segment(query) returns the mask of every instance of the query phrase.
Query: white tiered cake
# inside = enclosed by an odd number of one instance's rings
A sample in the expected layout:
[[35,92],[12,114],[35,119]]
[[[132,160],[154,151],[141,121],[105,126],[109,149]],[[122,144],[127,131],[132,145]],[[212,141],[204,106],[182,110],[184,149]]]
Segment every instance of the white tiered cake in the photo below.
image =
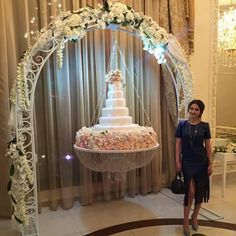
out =
[[128,150],[135,149],[148,148],[153,147],[157,145],[157,141],[156,134],[151,127],[143,127],[132,123],[132,118],[129,114],[129,110],[126,106],[126,101],[123,94],[123,87],[121,74],[122,73],[118,70],[108,72],[106,83],[107,81],[108,90],[105,108],[102,109],[102,115],[99,119],[99,123],[93,127],[89,128],[84,127],[76,133],[76,145],[81,148],[91,149],[96,150]]
[[122,81],[120,76],[116,75],[112,81],[112,82],[108,81],[108,91],[105,108],[102,109],[102,115],[99,119],[99,124],[94,126],[95,131],[96,130],[120,130],[137,128],[138,126],[137,124],[133,124],[132,122],[132,118],[129,114],[129,110],[126,106],[126,101],[123,95],[123,86]]

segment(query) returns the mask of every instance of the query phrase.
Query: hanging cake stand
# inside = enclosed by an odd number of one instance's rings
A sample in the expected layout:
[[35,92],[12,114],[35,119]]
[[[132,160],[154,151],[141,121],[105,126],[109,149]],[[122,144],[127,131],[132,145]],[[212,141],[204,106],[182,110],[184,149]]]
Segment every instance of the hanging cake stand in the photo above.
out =
[[154,158],[156,151],[160,144],[156,144],[155,146],[147,148],[143,148],[130,150],[94,150],[81,148],[75,145],[74,146],[77,156],[83,165],[88,168],[94,171],[99,172],[108,172],[108,178],[114,178],[114,180],[125,180],[126,176],[126,172],[145,166]]

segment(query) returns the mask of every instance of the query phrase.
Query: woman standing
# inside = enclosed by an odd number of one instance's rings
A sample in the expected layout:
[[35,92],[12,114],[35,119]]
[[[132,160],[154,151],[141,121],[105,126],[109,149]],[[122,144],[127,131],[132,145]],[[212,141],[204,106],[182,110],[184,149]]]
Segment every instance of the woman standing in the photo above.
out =
[[176,156],[175,163],[177,172],[182,171],[184,176],[185,188],[184,206],[184,210],[183,231],[185,236],[190,236],[189,221],[189,215],[192,203],[194,198],[194,210],[191,216],[192,222],[192,229],[196,231],[198,230],[198,224],[197,220],[202,201],[203,202],[207,202],[209,199],[209,177],[212,173],[212,151],[210,141],[210,137],[211,139],[209,124],[200,120],[205,107],[204,103],[200,100],[194,100],[189,103],[188,107],[188,111],[189,119],[184,121],[180,121],[176,131]]

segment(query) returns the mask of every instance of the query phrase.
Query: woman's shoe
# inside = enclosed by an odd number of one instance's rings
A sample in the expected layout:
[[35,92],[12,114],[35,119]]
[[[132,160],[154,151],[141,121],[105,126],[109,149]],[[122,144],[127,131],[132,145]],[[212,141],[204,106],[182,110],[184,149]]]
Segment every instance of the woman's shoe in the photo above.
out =
[[185,236],[190,236],[190,230],[185,231],[184,229],[183,234]]
[[192,223],[192,229],[195,231],[197,231],[199,226],[198,223],[194,224],[193,221],[193,215],[191,215]]
[[190,236],[190,231],[189,227],[186,229],[183,228],[183,235],[186,236]]

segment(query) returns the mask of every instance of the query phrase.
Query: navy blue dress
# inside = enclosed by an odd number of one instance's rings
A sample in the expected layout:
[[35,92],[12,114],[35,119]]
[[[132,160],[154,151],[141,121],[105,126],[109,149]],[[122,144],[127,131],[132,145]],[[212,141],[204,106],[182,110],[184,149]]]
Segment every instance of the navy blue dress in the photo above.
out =
[[195,187],[195,204],[199,204],[203,202],[207,202],[209,199],[209,177],[207,172],[208,168],[208,161],[207,152],[204,143],[204,139],[210,139],[211,137],[209,125],[208,123],[200,121],[200,123],[194,125],[190,124],[187,120],[180,122],[177,127],[175,137],[181,138],[182,142],[182,158],[181,156],[182,164],[182,169],[184,177],[185,187],[185,192],[184,205],[187,206],[188,204],[188,197],[189,193],[188,184],[191,179],[194,181]]

